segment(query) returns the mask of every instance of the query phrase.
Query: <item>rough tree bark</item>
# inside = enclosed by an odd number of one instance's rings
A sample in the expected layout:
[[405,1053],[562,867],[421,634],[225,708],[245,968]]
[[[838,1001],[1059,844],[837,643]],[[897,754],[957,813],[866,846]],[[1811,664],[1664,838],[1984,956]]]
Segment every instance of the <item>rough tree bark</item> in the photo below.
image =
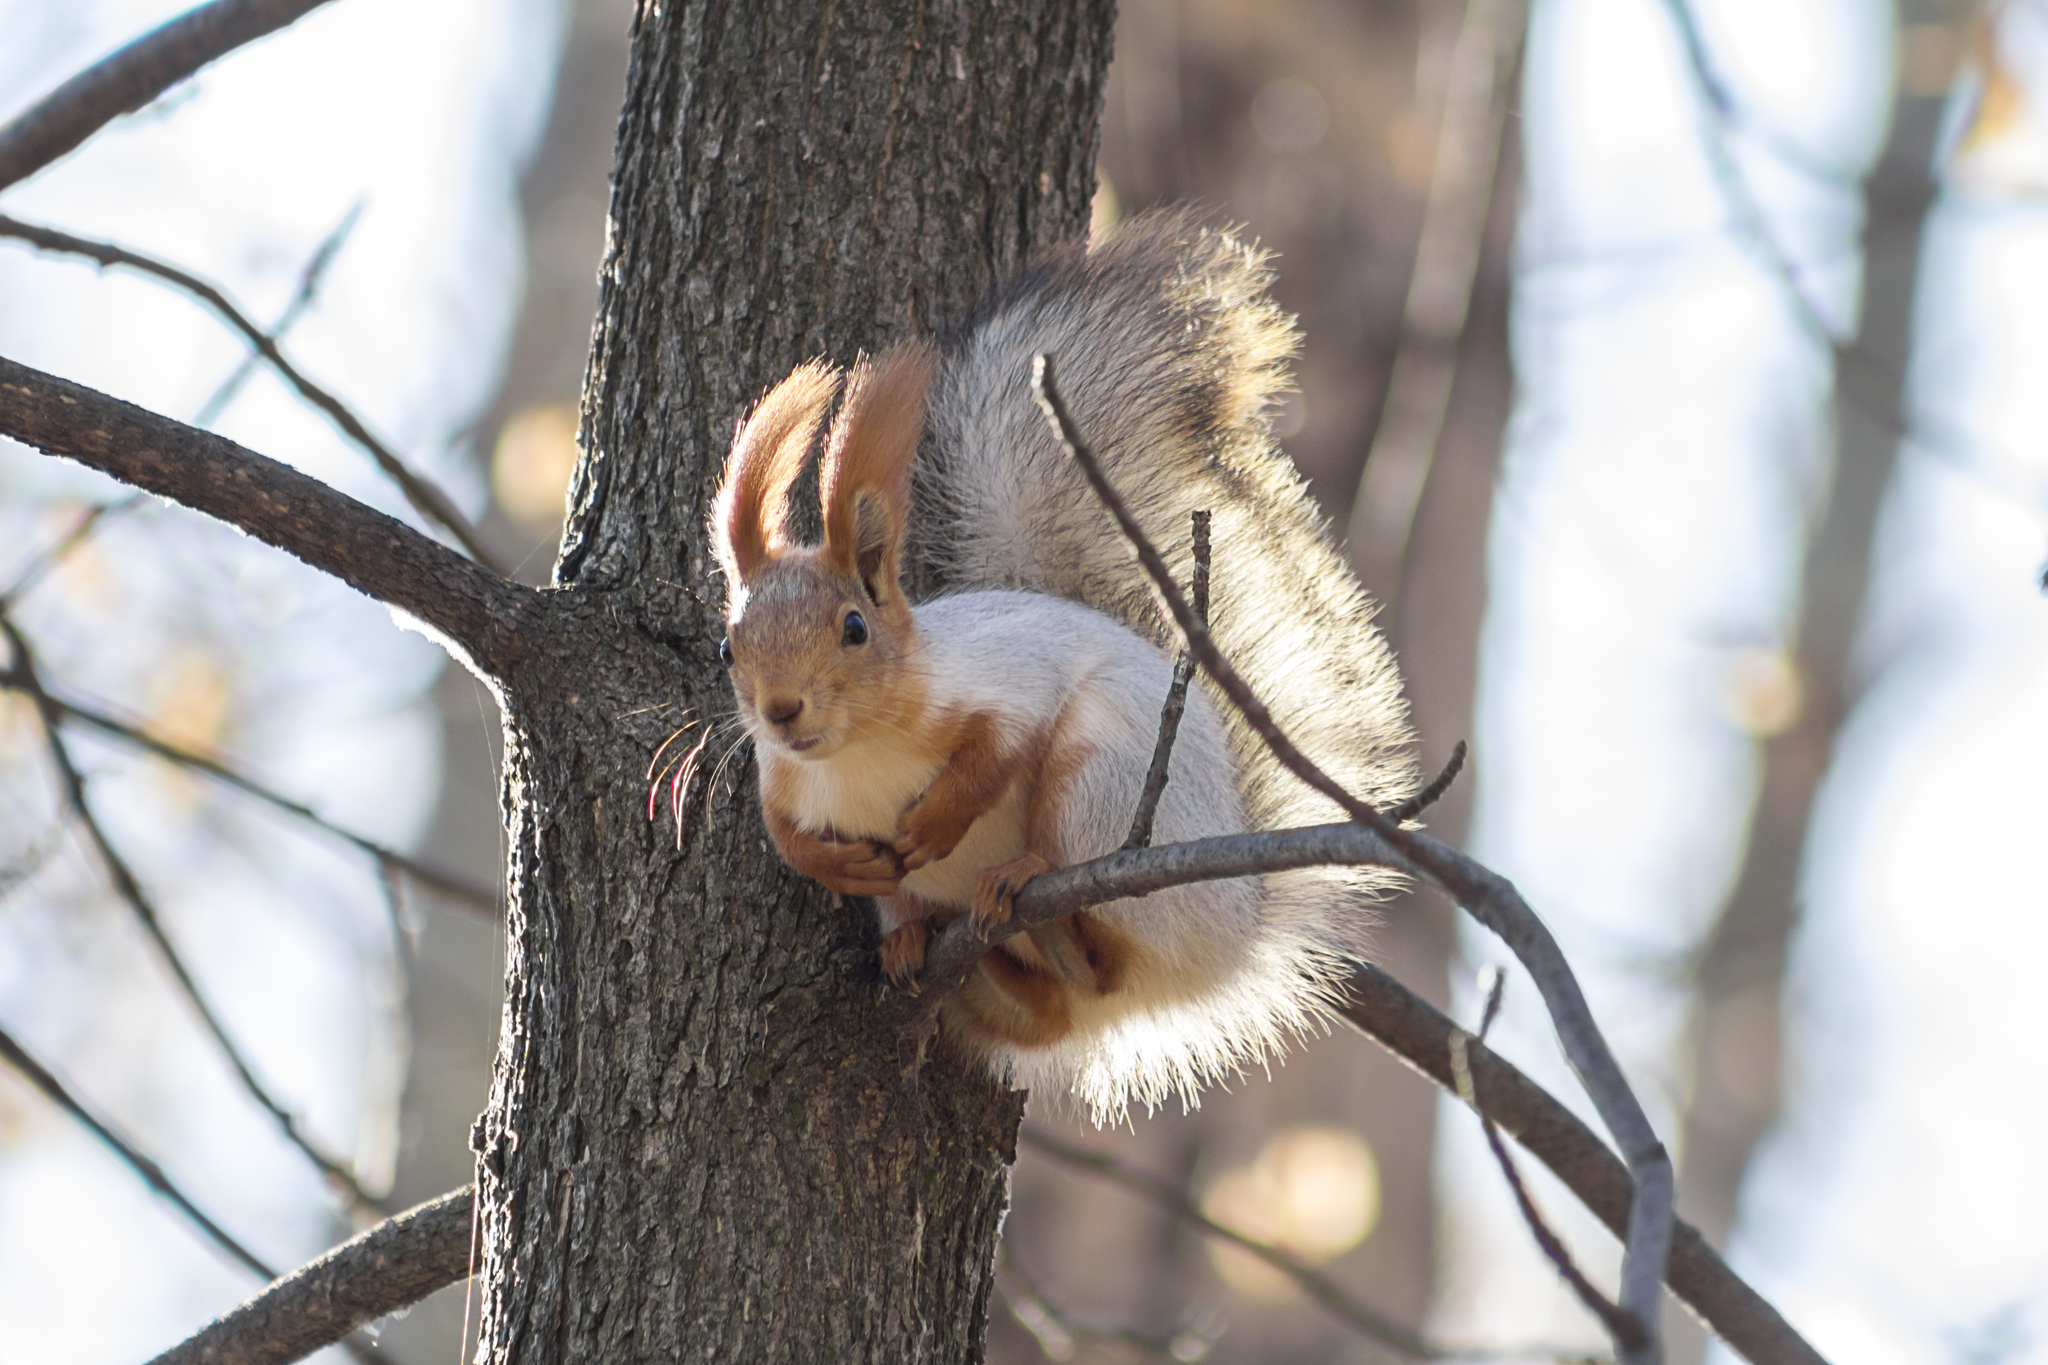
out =
[[[1085,232],[1113,11],[1107,0],[1048,6],[998,0],[970,7],[927,1],[725,4],[643,5],[634,32],[578,472],[546,630],[496,681],[506,717],[505,797],[512,895],[504,1029],[489,1111],[479,1123],[485,1357],[494,1362],[652,1359],[948,1361],[979,1359],[1020,1104],[938,1047],[923,1056],[879,998],[869,919],[781,866],[758,825],[745,749],[695,790],[683,848],[646,814],[648,758],[677,726],[725,717],[731,704],[715,658],[722,594],[701,533],[705,502],[737,419],[768,383],[811,354],[848,359],[912,329],[956,320],[981,292],[1049,245]],[[738,737],[723,729],[707,759]]]

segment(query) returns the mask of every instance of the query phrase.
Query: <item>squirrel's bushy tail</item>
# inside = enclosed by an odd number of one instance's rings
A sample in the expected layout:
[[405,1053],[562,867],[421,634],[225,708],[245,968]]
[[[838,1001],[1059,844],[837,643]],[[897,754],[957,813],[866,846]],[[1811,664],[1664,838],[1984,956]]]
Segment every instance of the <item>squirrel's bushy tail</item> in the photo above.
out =
[[[1305,486],[1270,434],[1268,415],[1298,341],[1291,319],[1264,294],[1270,275],[1261,252],[1180,212],[1139,216],[1089,249],[1068,249],[1013,282],[944,342],[931,400],[932,432],[920,481],[923,550],[945,587],[1018,587],[1083,601],[1172,649],[1179,643],[1113,523],[1051,434],[1029,391],[1032,357],[1050,352],[1062,396],[1112,480],[1184,585],[1191,576],[1190,513],[1212,511],[1211,632],[1293,741],[1354,793],[1382,807],[1400,802],[1416,785],[1406,709],[1389,649],[1371,622],[1375,610],[1334,546]],[[1310,870],[1268,877],[1267,914],[1333,950],[1355,949],[1368,893],[1391,885],[1391,876],[1370,870]],[[1340,809],[1281,770],[1246,724],[1219,696],[1241,764],[1241,800],[1252,828],[1278,828],[1343,819]]]

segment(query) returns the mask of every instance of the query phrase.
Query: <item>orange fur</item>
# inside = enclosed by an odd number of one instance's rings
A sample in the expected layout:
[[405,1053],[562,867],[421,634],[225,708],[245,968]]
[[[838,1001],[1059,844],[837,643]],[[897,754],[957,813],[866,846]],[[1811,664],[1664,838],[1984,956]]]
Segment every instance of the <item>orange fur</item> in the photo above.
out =
[[926,341],[914,340],[897,346],[876,361],[856,365],[820,470],[820,496],[824,517],[823,559],[835,571],[866,583],[877,600],[898,588],[898,557],[908,517],[911,471],[924,428],[924,403],[936,362],[935,352]]
[[1029,952],[1029,940],[1013,939],[984,955],[977,971],[954,999],[959,1011],[950,1013],[972,1040],[1006,1042],[1022,1046],[1047,1045],[1064,1037],[1074,1028],[1066,997],[1057,977],[1038,963],[1026,963],[1012,950],[1015,944]]
[[901,861],[890,848],[873,840],[839,841],[803,830],[785,813],[786,807],[768,798],[764,785],[763,819],[780,855],[792,868],[842,894],[885,896],[895,892],[903,872]]
[[913,897],[899,897],[892,898],[897,904],[889,909],[899,914],[906,913],[910,915],[885,933],[879,948],[880,967],[884,974],[899,987],[907,985],[922,966],[931,927],[929,917],[914,912],[927,907]]
[[750,580],[782,547],[786,540],[786,500],[839,383],[838,371],[825,362],[816,359],[797,368],[764,397],[739,429],[714,503],[714,550],[729,580],[735,584]]
[[[985,1044],[1046,1045],[1063,1037],[1073,1029],[1070,1000],[1074,991],[1103,994],[1119,989],[1131,969],[1137,949],[1130,939],[1083,912],[1034,928],[985,954],[975,977],[957,998],[953,1021],[970,1039]],[[1064,717],[1030,747],[1031,803],[1027,818],[1026,855],[1012,862],[985,870],[975,912],[985,918],[1007,918],[1008,901],[1031,877],[1066,864],[1068,853],[1058,835],[1057,814],[1074,775],[1087,763],[1091,750],[1068,732]],[[985,895],[994,906],[982,905]]]
[[1028,776],[1042,750],[1039,746],[1005,752],[991,715],[976,712],[963,717],[944,711],[926,731],[935,748],[947,755],[946,765],[912,807],[900,818],[895,848],[908,872],[942,859],[953,851],[975,820],[992,809],[1020,776]]

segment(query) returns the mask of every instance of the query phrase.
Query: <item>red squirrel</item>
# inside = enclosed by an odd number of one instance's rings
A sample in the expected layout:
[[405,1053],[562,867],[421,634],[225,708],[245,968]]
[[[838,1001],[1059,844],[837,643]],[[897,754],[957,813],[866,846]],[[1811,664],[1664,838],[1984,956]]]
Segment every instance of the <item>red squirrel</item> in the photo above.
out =
[[[1211,631],[1296,743],[1365,799],[1392,806],[1416,783],[1404,704],[1369,602],[1335,549],[1266,419],[1296,341],[1291,322],[1263,293],[1269,276],[1259,252],[1178,214],[1155,214],[1051,259],[1001,291],[940,345],[914,339],[845,375],[813,360],[773,389],[740,427],[711,516],[711,540],[728,585],[728,636],[719,646],[759,759],[763,820],[784,860],[837,892],[876,898],[882,969],[899,983],[915,975],[932,928],[962,914],[998,922],[1033,875],[1114,852],[1125,838],[1152,755],[1175,642],[1121,536],[1044,426],[1028,387],[1032,356],[1056,355],[1067,405],[1140,520],[1185,581],[1189,512],[1209,509],[1216,548]],[[991,948],[941,1018],[1005,1080],[1108,1120],[1254,1064],[1324,1015],[1389,878],[1371,869],[1312,869],[1177,887],[1068,915]],[[1285,775],[1241,719],[1203,686],[1191,689],[1154,825],[1154,844],[1341,819],[1334,806]],[[837,396],[819,474],[822,543],[792,543],[786,501]],[[913,543],[946,589],[913,605],[901,579]]]

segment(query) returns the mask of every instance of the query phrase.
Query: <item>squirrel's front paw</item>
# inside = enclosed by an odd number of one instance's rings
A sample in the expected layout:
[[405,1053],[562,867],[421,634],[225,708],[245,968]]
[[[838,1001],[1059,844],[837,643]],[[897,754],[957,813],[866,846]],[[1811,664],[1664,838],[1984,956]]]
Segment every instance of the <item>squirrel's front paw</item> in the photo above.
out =
[[972,822],[959,820],[957,812],[947,811],[934,802],[922,801],[901,817],[893,849],[907,873],[950,856]]
[[893,984],[900,988],[908,987],[923,964],[930,922],[922,917],[903,923],[883,938],[879,951],[881,969]]
[[1034,853],[1027,853],[1019,858],[983,869],[978,877],[971,903],[971,914],[977,929],[985,930],[992,925],[1006,922],[1011,916],[1015,896],[1032,878],[1055,869],[1055,864]]
[[831,889],[846,894],[877,896],[891,895],[897,891],[905,869],[902,861],[891,848],[871,839],[848,841],[819,842],[830,864],[813,875]]

